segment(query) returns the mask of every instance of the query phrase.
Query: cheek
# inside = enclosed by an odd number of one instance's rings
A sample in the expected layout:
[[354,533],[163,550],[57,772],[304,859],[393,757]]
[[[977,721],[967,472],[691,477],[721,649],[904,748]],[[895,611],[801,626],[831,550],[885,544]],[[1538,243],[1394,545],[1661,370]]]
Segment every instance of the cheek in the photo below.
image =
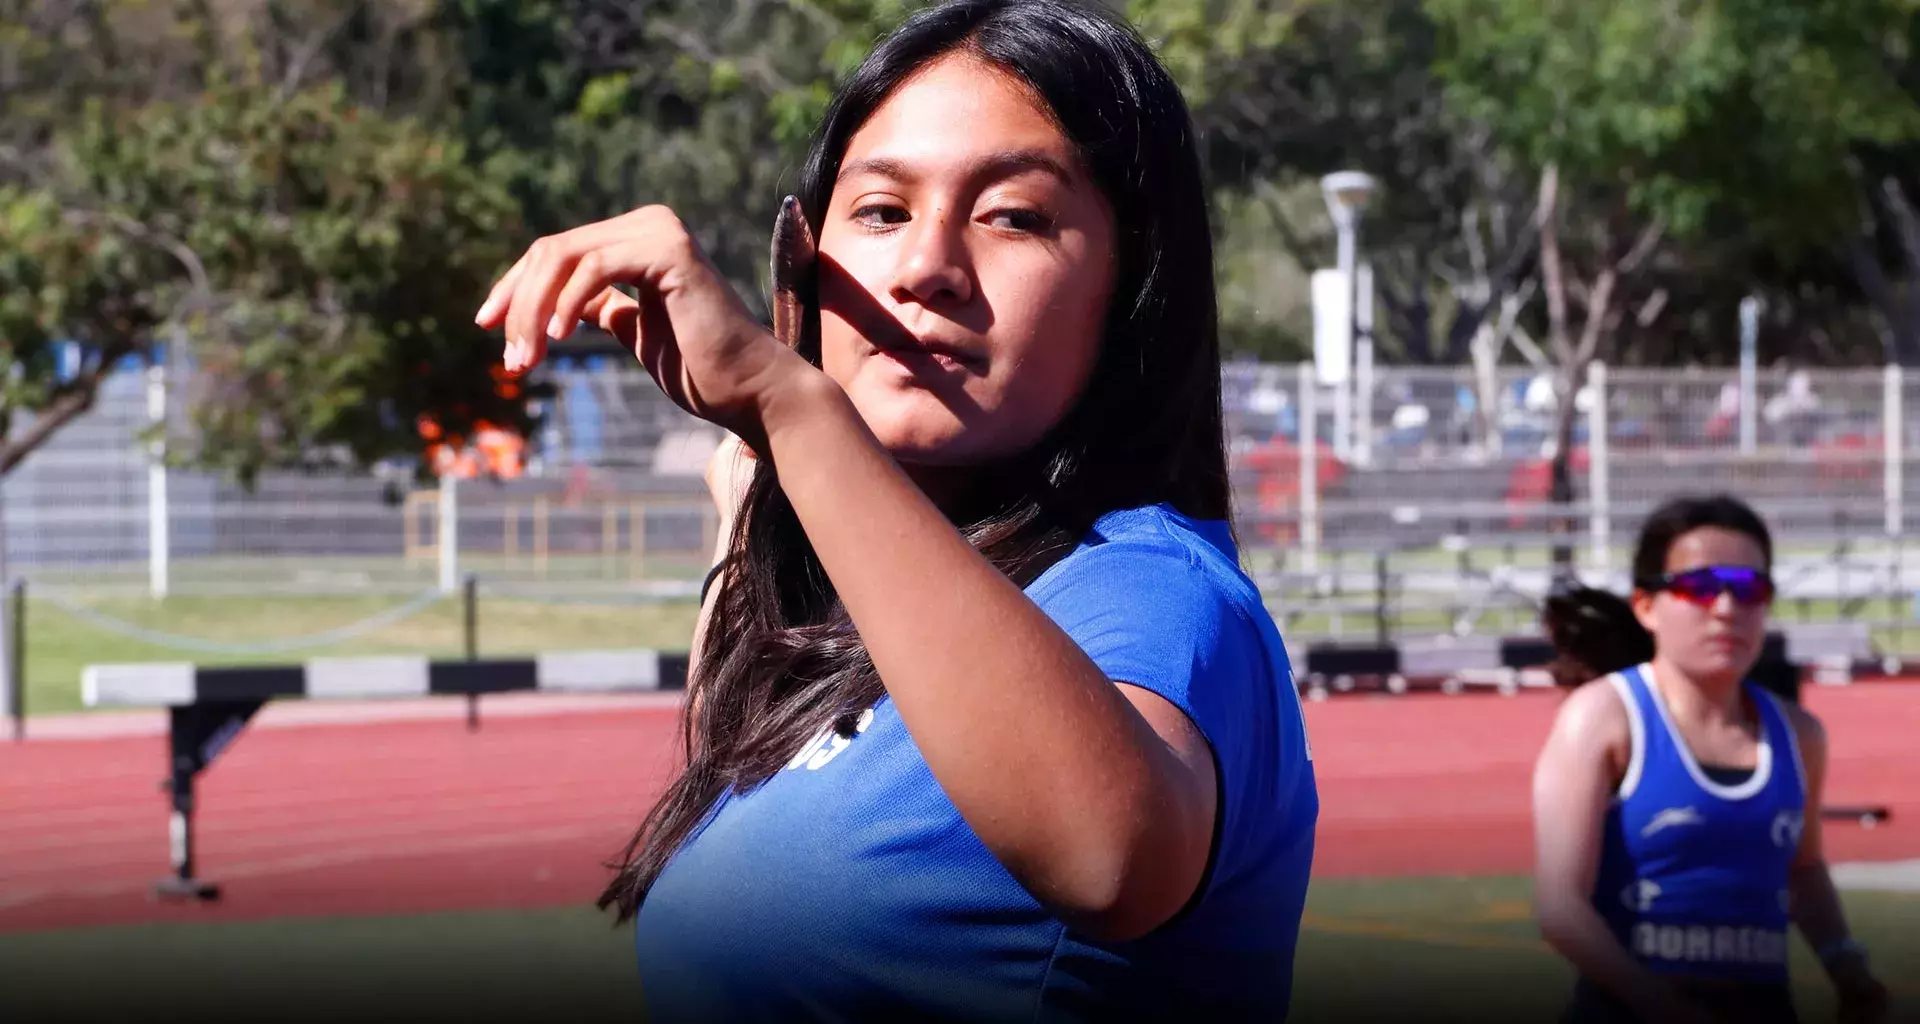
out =
[[1653,614],[1655,633],[1669,644],[1684,642],[1697,635],[1706,625],[1708,618],[1706,611],[1690,603],[1669,597],[1665,597],[1657,603]]
[[873,325],[863,324],[862,316],[871,317],[881,308],[874,291],[863,282],[858,260],[836,253],[837,258],[831,272],[822,272],[819,283],[819,309],[821,366],[828,375],[844,386],[857,369],[859,356],[864,350],[864,335],[875,331]]
[[1106,308],[1106,290],[1069,279],[1050,289],[1038,280],[1030,279],[1019,284],[1018,291],[999,304],[1008,314],[1001,323],[1004,336],[1019,339],[1007,345],[998,358],[1007,372],[1007,394],[1054,409],[1070,404],[1084,385],[1097,360],[1104,327]]

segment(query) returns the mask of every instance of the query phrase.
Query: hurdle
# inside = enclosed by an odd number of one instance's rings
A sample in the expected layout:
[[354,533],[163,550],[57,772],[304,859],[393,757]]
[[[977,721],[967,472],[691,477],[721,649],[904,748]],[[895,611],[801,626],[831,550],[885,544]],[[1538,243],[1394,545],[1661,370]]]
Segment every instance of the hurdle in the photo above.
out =
[[170,875],[154,883],[154,895],[163,900],[215,901],[221,896],[220,886],[197,876],[194,853],[195,780],[240,736],[255,714],[270,700],[352,700],[463,696],[475,701],[481,695],[521,691],[603,693],[685,690],[688,655],[643,648],[542,653],[531,657],[484,660],[432,660],[423,656],[319,657],[299,664],[219,667],[182,663],[128,663],[87,665],[82,672],[82,698],[87,707],[165,707],[169,715],[169,770],[159,786],[169,797]]

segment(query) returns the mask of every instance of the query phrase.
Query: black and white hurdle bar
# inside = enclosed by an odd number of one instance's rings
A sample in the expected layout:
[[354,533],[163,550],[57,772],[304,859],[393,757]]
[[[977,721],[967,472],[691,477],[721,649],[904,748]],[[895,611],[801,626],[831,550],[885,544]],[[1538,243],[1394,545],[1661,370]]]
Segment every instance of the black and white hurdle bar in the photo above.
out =
[[645,649],[552,652],[527,658],[437,661],[413,656],[322,658],[291,665],[213,667],[184,663],[107,664],[87,666],[82,673],[83,700],[88,707],[166,707],[169,712],[169,771],[161,786],[170,796],[170,860],[174,874],[155,884],[155,894],[164,899],[216,900],[220,887],[196,877],[193,852],[194,780],[240,735],[256,712],[270,699],[347,700],[410,698],[519,692],[610,693],[685,689],[688,662],[686,654]]

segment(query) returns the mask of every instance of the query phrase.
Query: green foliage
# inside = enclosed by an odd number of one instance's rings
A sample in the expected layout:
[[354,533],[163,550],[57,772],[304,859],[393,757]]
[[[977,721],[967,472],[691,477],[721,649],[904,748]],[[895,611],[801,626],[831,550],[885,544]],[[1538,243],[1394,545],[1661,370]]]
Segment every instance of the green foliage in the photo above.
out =
[[1789,5],[1757,0],[1626,0],[1602,5],[1565,0],[1430,0],[1429,7],[1446,32],[1438,69],[1449,84],[1449,98],[1535,166],[1554,163],[1579,186],[1621,189],[1632,208],[1685,236],[1740,220],[1757,237],[1796,242],[1825,241],[1857,217],[1858,183],[1851,172],[1852,154],[1861,145],[1894,145],[1920,138],[1920,104],[1899,83],[1898,29],[1915,18],[1912,0],[1817,0]]
[[185,338],[204,393],[196,396],[193,456],[246,478],[264,467],[346,457],[362,463],[418,451],[415,417],[430,413],[457,434],[479,419],[524,428],[524,403],[500,399],[488,366],[498,353],[470,319],[487,285],[509,256],[515,211],[503,187],[469,162],[460,144],[419,124],[359,108],[332,84],[278,98],[253,83],[215,83],[197,99],[124,108],[94,102],[50,150],[52,184],[7,194],[0,231],[0,294],[34,296],[5,306],[0,331],[24,361],[8,408],[33,410],[59,391],[44,353],[51,339],[74,339],[97,365],[149,350],[175,329]]
[[[206,383],[192,455],[246,476],[266,466],[331,459],[365,462],[416,451],[415,418],[430,414],[458,434],[477,420],[525,427],[521,398],[495,393],[496,346],[469,323],[488,282],[532,239],[653,202],[674,206],[743,295],[763,295],[768,230],[780,195],[794,188],[805,144],[834,92],[878,39],[924,0],[411,0],[282,0],[259,6],[184,0],[106,0],[80,5],[0,0],[0,348],[12,370],[0,383],[0,471],[16,458],[23,412],[45,421],[83,409],[97,368],[181,332]],[[1632,294],[1666,297],[1657,323],[1628,323],[1617,351],[1666,360],[1717,358],[1731,346],[1731,301],[1752,289],[1769,292],[1776,333],[1850,355],[1879,346],[1871,315],[1920,347],[1920,255],[1902,252],[1902,202],[1920,202],[1920,0],[1547,0],[1107,0],[1132,18],[1188,94],[1214,184],[1223,327],[1230,349],[1281,359],[1305,354],[1308,271],[1332,261],[1331,233],[1314,184],[1324,172],[1357,166],[1381,183],[1362,235],[1381,290],[1383,357],[1458,363],[1490,304],[1534,272],[1527,226],[1541,169],[1561,171],[1560,242],[1574,263],[1594,261],[1654,220],[1670,230]],[[73,340],[88,356],[79,377],[60,377],[55,343]],[[1520,318],[1539,331],[1537,295]]]

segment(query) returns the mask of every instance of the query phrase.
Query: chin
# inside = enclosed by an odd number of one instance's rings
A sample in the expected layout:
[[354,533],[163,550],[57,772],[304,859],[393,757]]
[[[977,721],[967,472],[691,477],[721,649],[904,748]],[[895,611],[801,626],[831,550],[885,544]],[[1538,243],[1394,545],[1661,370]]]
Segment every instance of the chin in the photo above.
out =
[[900,462],[932,466],[962,466],[988,460],[991,456],[981,450],[982,433],[964,422],[938,398],[926,392],[885,392],[877,394],[863,390],[851,390],[849,394],[856,409],[882,446]]
[[1751,657],[1742,652],[1711,650],[1699,654],[1690,668],[1691,672],[1701,678],[1716,678],[1739,679],[1749,674],[1757,661],[1757,650]]

